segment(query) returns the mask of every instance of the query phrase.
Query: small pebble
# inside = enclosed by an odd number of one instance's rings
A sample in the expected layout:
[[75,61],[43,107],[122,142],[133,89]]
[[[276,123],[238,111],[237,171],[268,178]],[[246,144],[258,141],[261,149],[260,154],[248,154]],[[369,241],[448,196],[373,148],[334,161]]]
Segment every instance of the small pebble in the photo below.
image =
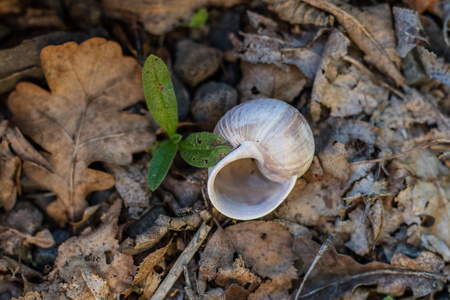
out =
[[219,120],[227,111],[237,104],[238,98],[238,94],[236,90],[227,84],[215,82],[208,82],[200,87],[197,91],[194,98],[191,108],[192,117],[202,131],[212,131]]
[[209,35],[209,39],[210,45],[223,51],[232,50],[233,46],[231,42],[228,37],[231,33],[238,34],[240,29],[241,18],[239,13],[235,11],[228,11],[223,13],[216,23],[212,27]]
[[219,68],[222,56],[222,52],[220,50],[202,45],[189,40],[182,40],[177,45],[176,61],[174,67],[175,71],[185,83],[192,87],[197,85],[215,73]]
[[44,248],[36,247],[34,251],[33,252],[33,262],[36,263],[37,267],[39,270],[43,270],[47,264],[48,265],[53,266],[55,260],[58,254],[58,247]]

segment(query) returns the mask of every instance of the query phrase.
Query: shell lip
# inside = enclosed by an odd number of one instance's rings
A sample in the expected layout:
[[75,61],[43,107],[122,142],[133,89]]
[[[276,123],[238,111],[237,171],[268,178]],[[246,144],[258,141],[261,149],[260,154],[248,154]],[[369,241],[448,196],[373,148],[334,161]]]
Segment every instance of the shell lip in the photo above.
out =
[[[217,165],[209,169],[209,175],[207,187],[207,191],[210,199],[214,207],[221,213],[230,218],[241,220],[250,220],[259,218],[268,214],[277,208],[289,194],[293,188],[298,178],[297,174],[290,177],[281,183],[269,181],[276,187],[274,194],[267,194],[267,198],[261,201],[256,205],[245,202],[235,201],[229,197],[220,193],[216,187],[216,180],[217,176],[224,167],[233,162],[238,160],[251,158],[263,163],[263,154],[258,144],[250,141],[245,141],[221,160]],[[243,187],[242,193],[249,193]]]

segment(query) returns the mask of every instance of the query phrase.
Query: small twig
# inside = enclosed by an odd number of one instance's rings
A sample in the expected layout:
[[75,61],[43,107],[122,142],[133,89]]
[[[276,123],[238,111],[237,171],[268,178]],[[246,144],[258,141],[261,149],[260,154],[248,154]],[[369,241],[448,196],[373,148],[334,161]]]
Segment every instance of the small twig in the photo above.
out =
[[324,252],[328,249],[331,244],[334,235],[332,232],[328,237],[327,239],[322,245],[318,252],[318,253],[315,258],[304,277],[295,297],[295,300],[299,300],[298,299],[303,289],[305,283],[307,279],[311,273],[317,263],[322,256]]
[[194,236],[186,248],[179,257],[169,272],[156,291],[150,300],[155,300],[164,299],[169,291],[172,287],[175,282],[183,271],[183,267],[187,265],[199,248],[207,236],[212,227],[204,223],[203,223]]
[[371,160],[367,160],[355,162],[352,162],[351,165],[355,165],[366,164],[375,163],[400,157],[411,153],[415,151],[424,149],[436,144],[443,143],[450,143],[450,140],[440,139],[438,139],[415,147],[408,150],[407,151],[385,157],[380,158]]

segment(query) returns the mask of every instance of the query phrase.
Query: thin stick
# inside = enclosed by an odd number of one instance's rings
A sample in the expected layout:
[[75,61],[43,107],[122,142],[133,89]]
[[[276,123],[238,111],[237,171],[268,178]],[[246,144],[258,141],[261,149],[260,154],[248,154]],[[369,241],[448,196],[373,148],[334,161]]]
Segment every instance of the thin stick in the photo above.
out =
[[438,139],[415,147],[408,150],[407,151],[385,157],[380,158],[371,160],[367,160],[356,162],[352,162],[351,165],[355,165],[366,164],[375,163],[400,157],[411,153],[415,151],[424,149],[436,144],[443,143],[450,143],[450,140],[440,139]]
[[295,300],[299,300],[298,299],[303,289],[305,283],[307,279],[310,275],[315,266],[319,260],[322,256],[324,252],[328,249],[331,244],[332,238],[335,236],[332,232],[328,237],[327,239],[322,245],[318,252],[318,253],[315,258],[304,277],[303,280],[295,297]]
[[151,300],[157,300],[164,299],[169,291],[172,287],[175,282],[183,271],[183,267],[187,265],[199,248],[207,236],[212,227],[207,225],[206,223],[203,223],[194,236],[186,248],[179,257],[173,266],[152,297]]

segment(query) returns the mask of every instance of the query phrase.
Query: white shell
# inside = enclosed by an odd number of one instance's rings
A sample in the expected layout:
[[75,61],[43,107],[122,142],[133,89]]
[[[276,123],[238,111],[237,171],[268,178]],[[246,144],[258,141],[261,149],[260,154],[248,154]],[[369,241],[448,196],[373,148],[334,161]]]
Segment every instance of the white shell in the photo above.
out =
[[314,140],[312,132],[305,119],[297,109],[284,102],[273,99],[259,99],[246,102],[234,107],[223,116],[215,128],[214,133],[228,140],[234,149],[215,166],[209,169],[208,187],[207,187],[209,198],[218,211],[227,216],[235,219],[248,220],[261,217],[273,211],[287,196],[293,188],[298,177],[302,175],[308,170],[314,155]]

